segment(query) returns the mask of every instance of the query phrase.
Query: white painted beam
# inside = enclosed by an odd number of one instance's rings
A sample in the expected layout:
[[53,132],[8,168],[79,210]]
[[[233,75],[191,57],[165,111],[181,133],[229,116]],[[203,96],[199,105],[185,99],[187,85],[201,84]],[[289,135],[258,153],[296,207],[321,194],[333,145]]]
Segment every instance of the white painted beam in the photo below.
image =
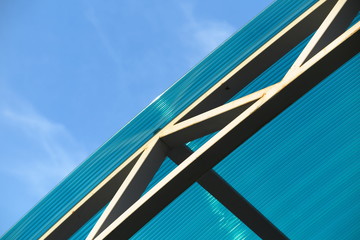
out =
[[113,198],[89,234],[87,239],[93,239],[103,230],[107,227],[137,200],[139,199],[164,160],[167,154],[168,148],[158,139],[154,139],[148,146],[137,161]]
[[345,31],[355,17],[359,11],[360,5],[360,1],[356,0],[339,0],[332,9],[309,42],[294,63],[287,73],[284,78],[285,79],[293,74],[308,60],[316,54],[321,50],[327,45],[336,39],[339,35]]
[[282,82],[275,88],[270,89],[266,94],[219,132],[189,157],[129,208],[98,236],[96,239],[126,239],[130,237],[147,222],[196,181],[240,145],[259,130],[263,126],[274,118],[318,83],[359,52],[360,33],[359,35],[360,22],[351,28],[336,39],[303,65],[300,70],[294,77]]
[[238,92],[292,49],[298,45],[302,41],[311,34],[318,29],[328,14],[337,2],[337,0],[320,0],[282,30],[242,62],[204,94],[174,119],[175,123],[182,121],[195,116],[219,106],[225,103]]
[[206,112],[191,118],[178,123],[170,127],[164,129],[161,133],[160,137],[168,146],[173,147],[207,135],[221,129],[250,106],[257,100],[263,96],[268,90],[276,85],[276,84],[253,93]]
[[209,90],[186,109],[163,129],[140,148],[122,164],[117,168],[97,186],[80,201],[66,214],[43,235],[40,239],[65,239],[70,237],[80,226],[88,221],[92,215],[103,207],[109,199],[108,194],[113,194],[115,190],[123,180],[137,160],[139,156],[148,146],[151,142],[177,123],[200,114],[213,108],[221,105],[231,98],[239,90],[274,63],[311,33],[316,30],[336,2],[335,0],[320,0],[281,31],[250,56]]

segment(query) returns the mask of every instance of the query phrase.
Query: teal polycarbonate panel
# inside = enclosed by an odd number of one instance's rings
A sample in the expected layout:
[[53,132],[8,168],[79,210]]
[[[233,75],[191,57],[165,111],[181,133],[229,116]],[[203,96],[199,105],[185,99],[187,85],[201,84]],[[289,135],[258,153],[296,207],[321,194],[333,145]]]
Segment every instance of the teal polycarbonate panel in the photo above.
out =
[[360,227],[358,223],[360,218],[359,190],[360,182],[360,100],[359,96],[360,88],[360,53],[323,81],[258,132],[215,167],[216,171],[291,239],[357,239],[360,235]]
[[[229,102],[257,91],[279,82],[285,75],[296,59],[309,41],[314,34],[312,34],[295,47],[270,67],[251,82],[233,97],[227,102]],[[193,151],[197,150],[199,148],[212,137],[216,133],[213,133],[198,139],[192,141],[187,144]]]
[[299,1],[285,0],[280,0],[275,2],[267,9],[223,44],[185,75],[162,95],[139,114],[87,159],[42,200],[12,228],[4,235],[1,239],[36,239],[44,233],[78,202],[132,154],[154,134],[158,129],[163,127],[192,102],[228,73],[242,61],[283,28],[312,5],[316,0],[303,0]]
[[[215,168],[221,175],[292,239],[353,239],[360,234],[360,229],[357,223],[360,218],[360,204],[357,200],[360,196],[357,191],[360,181],[358,176],[360,148],[360,129],[357,123],[360,122],[360,115],[357,110],[360,104],[357,94],[360,90],[360,80],[357,74],[360,64],[360,56],[357,56],[316,87],[238,149]],[[135,235],[133,239],[257,239],[258,237],[208,193],[196,184],[177,199]],[[153,186],[176,166],[168,158],[162,165],[149,186],[149,190]],[[74,235],[73,239],[83,239],[89,232],[94,223],[93,219]],[[190,146],[197,149],[204,141],[193,141]],[[300,51],[304,42],[298,46]]]
[[[176,200],[133,237],[133,239],[182,239],[186,238],[197,239],[259,239],[256,235],[235,217],[215,199],[196,184]],[[297,234],[293,234],[285,229],[282,223],[273,218],[278,214],[283,215],[283,209],[272,209],[273,217],[266,215],[289,236],[293,239],[332,239],[333,235],[340,239],[355,239],[359,234],[359,229],[356,224],[359,218],[360,204],[355,201],[356,188],[360,183],[352,178],[357,171],[353,171],[347,176],[347,172],[341,176],[347,178],[344,184],[352,185],[353,188],[350,192],[353,196],[342,196],[332,201],[343,204],[336,209],[326,206],[317,213],[311,209],[312,216],[303,214],[304,219],[299,220],[298,217],[303,209],[297,210],[298,212],[294,214],[290,211],[287,215],[284,221],[293,232],[297,232]],[[309,40],[310,36],[270,68],[251,83],[236,96],[234,98],[240,97],[275,83],[280,80]],[[351,80],[352,84],[356,84],[360,79],[357,78],[356,71],[359,67],[359,60],[352,60],[318,87],[313,90],[318,92],[308,94],[326,96],[329,89],[322,87],[322,84],[338,84],[334,82],[330,83],[328,82],[343,78]],[[216,169],[224,170],[225,176],[233,174],[233,181],[238,182],[234,186],[241,192],[242,181],[237,178],[238,170],[231,173],[230,168],[239,169],[243,167],[236,165],[238,160],[230,156],[226,162],[221,164]],[[349,154],[355,156],[359,155],[360,143],[351,144],[347,147],[342,146],[347,142],[340,142],[344,139],[340,137],[339,141],[341,150],[340,153],[332,157],[339,163],[347,157],[342,154]],[[147,190],[151,188],[176,166],[172,161],[167,158],[150,184]],[[298,207],[299,202],[293,201],[298,197],[289,195],[290,200],[279,199],[280,203],[276,203],[278,208],[290,209]],[[194,150],[200,146],[214,134],[192,142],[190,145]],[[84,227],[76,234],[74,239],[81,239],[89,233],[91,227]],[[318,194],[320,201],[327,201],[332,198],[328,194],[320,195],[327,191],[328,187]],[[312,226],[316,221],[319,213],[327,212],[328,215],[322,216],[326,223],[321,223],[317,222],[318,225]],[[359,89],[359,85],[355,86],[346,84],[342,87],[354,87],[352,93],[356,93]],[[254,153],[258,150],[255,146],[263,146],[268,143],[256,143],[252,145]],[[312,145],[314,140],[318,144],[326,144],[317,139],[311,137],[311,141],[307,143]],[[258,194],[260,200],[267,201],[269,195]],[[306,157],[311,163],[316,156],[311,155]],[[297,227],[298,221],[304,222],[302,228]],[[348,168],[359,169],[359,165],[355,166],[349,165]],[[346,208],[346,204],[349,203],[346,198],[350,199],[350,208]],[[294,204],[294,206],[285,205],[287,201]],[[211,206],[211,209],[217,209],[215,212],[206,210]],[[247,186],[251,191],[253,182]],[[267,210],[256,205],[262,211],[267,212]],[[323,175],[329,170],[326,165]],[[94,225],[93,220],[87,224],[90,226]],[[309,231],[309,227],[313,227],[316,231]],[[305,193],[304,197],[305,199],[311,194]],[[344,89],[336,89],[340,94]],[[336,100],[340,98],[337,93],[335,93]],[[287,179],[288,183],[292,185],[293,181]],[[314,184],[311,180],[305,180],[310,184]],[[269,146],[276,151],[277,147]],[[342,182],[337,188],[343,187]],[[227,161],[233,161],[231,166]],[[277,190],[283,190],[281,185]],[[360,120],[357,116],[355,123]],[[273,186],[267,190],[272,191]],[[259,141],[263,141],[268,142],[261,138]],[[260,169],[259,176],[263,173]],[[349,74],[353,77],[349,77],[345,73]],[[331,109],[332,101],[329,101]],[[348,110],[355,108],[350,106]],[[293,148],[287,148],[292,152]],[[336,210],[341,212],[337,215]],[[295,135],[295,139],[298,134],[291,133]],[[298,117],[302,122],[302,117]],[[337,134],[335,130],[332,134]],[[299,146],[300,150],[304,146]],[[264,148],[265,152],[269,148]],[[315,205],[320,204],[315,201]],[[302,116],[305,112],[299,114]],[[307,201],[310,203],[313,199]],[[326,224],[324,227],[320,224]],[[335,120],[333,124],[337,124]],[[292,154],[288,152],[286,155]],[[267,174],[264,178],[268,178]],[[331,181],[328,185],[332,185]],[[295,192],[299,190],[295,188]],[[320,87],[321,90],[316,90]],[[336,105],[334,109],[336,112]],[[358,133],[358,140],[360,137]],[[305,175],[304,178],[309,177]],[[301,102],[299,104],[305,104]]]
[[[160,181],[163,178],[172,170],[177,166],[176,164],[172,162],[169,158],[166,158],[153,178],[144,193],[144,194]],[[85,239],[87,235],[88,235],[98,219],[100,218],[101,214],[105,209],[106,208],[104,208],[90,220],[80,229],[73,235],[71,239],[73,240],[78,239]]]
[[[230,212],[210,194],[204,190],[197,184],[195,184],[173,202],[133,236],[132,239],[221,239],[260,239],[257,235],[252,232],[249,228]],[[81,239],[85,239],[98,218],[103,211],[102,210],[72,236],[70,240]]]
[[260,239],[244,224],[230,212],[209,193],[196,183],[188,189],[161,212],[131,238],[132,239],[192,239]]
[[279,60],[261,74],[251,82],[232,98],[230,101],[234,100],[265,88],[278,82],[282,80],[282,79],[289,70],[301,52],[305,47],[310,40],[313,35],[313,33],[299,44]]

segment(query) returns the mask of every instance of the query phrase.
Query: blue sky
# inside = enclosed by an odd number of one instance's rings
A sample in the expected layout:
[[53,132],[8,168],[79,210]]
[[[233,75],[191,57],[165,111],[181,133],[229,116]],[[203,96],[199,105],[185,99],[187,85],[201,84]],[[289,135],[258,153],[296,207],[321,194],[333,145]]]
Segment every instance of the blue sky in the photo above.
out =
[[221,1],[189,0],[180,1],[140,0],[129,1],[71,0],[54,1],[50,0],[3,0],[0,4],[0,187],[2,194],[0,201],[0,236],[13,225],[62,179],[154,99],[170,86],[222,42],[258,14],[273,1],[270,0],[247,1],[243,0],[234,1],[226,0]]

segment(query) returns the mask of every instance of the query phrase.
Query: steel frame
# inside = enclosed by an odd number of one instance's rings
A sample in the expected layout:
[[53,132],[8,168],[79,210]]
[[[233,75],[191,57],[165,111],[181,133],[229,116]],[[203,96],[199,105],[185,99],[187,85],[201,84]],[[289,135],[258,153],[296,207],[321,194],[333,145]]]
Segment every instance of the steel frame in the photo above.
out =
[[[359,52],[359,34],[360,22],[347,29],[352,20],[359,11],[359,2],[355,0],[321,0],[296,19],[249,57],[169,123],[94,189],[71,210],[43,235],[41,239],[49,239],[68,238],[106,204],[110,202],[100,218],[86,239],[128,239],[178,196],[196,181],[259,236],[264,239],[287,239],[285,235],[269,221],[215,172],[212,168],[267,123],[274,118],[318,83]],[[230,98],[314,31],[316,32],[282,80],[271,86],[226,104]],[[170,157],[178,166],[144,195],[142,195],[166,156]],[[196,151],[192,152],[185,144],[190,141],[217,131],[215,135]]]

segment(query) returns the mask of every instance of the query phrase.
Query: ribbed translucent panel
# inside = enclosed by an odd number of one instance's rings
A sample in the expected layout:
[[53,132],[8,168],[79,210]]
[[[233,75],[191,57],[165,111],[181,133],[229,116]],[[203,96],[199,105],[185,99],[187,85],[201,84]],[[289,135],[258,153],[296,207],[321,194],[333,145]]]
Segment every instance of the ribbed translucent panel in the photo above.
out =
[[[267,125],[214,168],[217,172],[253,204],[291,239],[356,239],[360,234],[358,222],[360,218],[359,188],[360,150],[360,100],[359,96],[360,88],[360,55],[358,54]],[[256,235],[196,183],[173,202],[135,235],[132,239],[259,239]],[[175,166],[170,162],[165,162],[154,179],[155,183]],[[201,145],[203,141],[193,141],[191,145],[195,148]],[[304,43],[298,46],[299,51]]]
[[[219,172],[273,221],[291,237],[300,239],[307,238],[306,233],[319,238],[330,236],[327,231],[337,234],[347,225],[340,219],[350,220],[358,217],[359,204],[351,202],[355,195],[354,187],[358,183],[353,171],[358,167],[355,155],[359,137],[355,122],[360,122],[355,110],[359,103],[355,96],[359,91],[357,79],[359,66],[358,60],[353,60],[322,83],[310,93],[258,133],[216,168]],[[108,175],[122,163],[161,128],[262,45],[313,4],[317,0],[278,0],[186,74],[160,97],[145,109],[96,151],[65,179],[12,228],[1,239],[37,239]],[[208,213],[209,222],[196,233],[198,238],[210,238],[212,230],[214,235],[219,237],[222,230],[226,237],[231,239],[231,231],[242,231],[235,228],[244,225],[228,213],[223,213],[227,220],[222,220],[213,208],[221,208],[217,202],[197,187],[192,187],[170,206],[165,211],[148,224],[161,227],[155,223],[163,218],[166,212],[177,211],[190,217],[192,214],[176,210],[176,203],[186,202],[193,198],[200,215]],[[264,77],[264,82],[254,83],[252,91],[275,80],[270,75]],[[94,222],[95,216],[89,223],[77,232],[78,236],[84,236]],[[278,66],[278,77],[289,66],[290,60],[285,61]],[[359,229],[354,225],[348,225],[345,234],[353,234]],[[196,201],[207,202],[208,206],[204,211]],[[150,240],[156,229],[146,227]],[[145,230],[141,230],[135,237],[146,236]],[[175,220],[167,224],[176,226],[182,223]],[[336,216],[333,222],[327,222],[331,216]],[[229,229],[221,221],[229,221]],[[164,231],[159,237],[169,236]],[[209,226],[214,223],[219,229]],[[203,223],[197,217],[199,226]],[[204,233],[208,227],[210,232]],[[337,73],[341,77],[334,77]]]
[[251,82],[232,98],[230,101],[237,99],[257,91],[263,89],[276,83],[280,81],[285,75],[294,62],[301,52],[305,47],[310,40],[313,35],[313,33],[295,47],[279,60],[261,74]]
[[359,190],[360,182],[360,111],[360,100],[359,96],[360,88],[360,55],[358,54],[267,125],[214,168],[215,170],[231,184],[253,204],[291,239],[357,239],[360,235],[360,228],[358,223],[360,218]]
[[[285,75],[296,59],[309,41],[313,35],[312,33],[310,36],[305,39],[275,63],[270,67],[251,82],[233,97],[227,102],[229,102],[247,95],[267,87],[276,83],[280,81]],[[193,151],[197,150],[199,148],[212,137],[216,133],[213,133],[198,139],[194,140],[187,144]]]
[[[358,94],[360,90],[360,78],[358,73],[360,68],[360,56],[358,55],[335,72],[260,131],[214,168],[219,173],[291,239],[356,239],[360,234],[360,229],[357,223],[360,218],[360,209],[358,187],[360,183],[359,171],[360,141],[360,115],[359,111],[360,101]],[[134,235],[132,239],[260,239],[252,231],[196,183]],[[301,43],[236,95],[233,100],[275,83],[280,80],[309,40],[310,36]],[[166,159],[150,184],[148,190],[157,183],[176,166],[170,159]],[[74,239],[84,239],[94,224],[93,218],[88,224],[74,235]],[[198,148],[214,134],[212,134],[187,144],[194,150]]]
[[192,239],[260,239],[244,224],[211,195],[196,183],[188,189],[154,218],[131,238],[132,239]]

